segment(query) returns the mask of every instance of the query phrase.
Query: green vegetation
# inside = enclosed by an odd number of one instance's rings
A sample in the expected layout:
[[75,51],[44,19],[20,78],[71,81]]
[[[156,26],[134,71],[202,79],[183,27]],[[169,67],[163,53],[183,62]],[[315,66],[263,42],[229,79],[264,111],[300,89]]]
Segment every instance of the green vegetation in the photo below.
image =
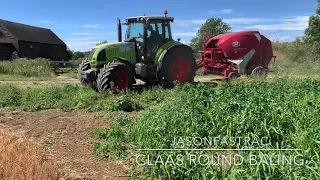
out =
[[10,61],[6,61],[0,62],[0,76],[4,76],[8,77],[9,75],[15,77],[36,78],[43,78],[41,79],[53,77],[55,73],[54,69],[55,70],[54,66],[51,64],[49,60],[39,58],[34,60],[26,59],[17,59]]
[[58,68],[60,69],[56,70],[56,73],[62,75],[66,76],[67,77],[77,79],[78,77],[77,73],[78,75],[78,73],[77,69],[65,68]]
[[220,19],[221,18],[209,18],[200,28],[197,33],[197,36],[191,39],[190,46],[191,46],[193,50],[198,51],[203,49],[203,47],[205,40],[206,36],[205,32],[202,31],[204,30],[208,30],[208,38],[211,37],[213,37],[217,35],[227,33],[231,31],[231,27]]
[[[135,172],[134,179],[305,179],[320,179],[320,128],[319,124],[320,116],[320,79],[319,32],[320,24],[319,16],[312,16],[305,37],[298,38],[292,43],[274,41],[273,47],[278,57],[275,63],[270,64],[271,71],[268,80],[252,79],[241,79],[217,86],[212,84],[182,85],[169,90],[158,88],[147,90],[140,93],[136,92],[121,93],[117,95],[98,93],[88,87],[69,85],[49,87],[31,88],[8,85],[0,85],[0,108],[21,108],[27,111],[37,111],[47,109],[61,109],[67,111],[76,108],[82,108],[88,111],[109,111],[100,116],[110,120],[114,116],[107,113],[117,111],[118,116],[110,129],[94,129],[90,132],[96,136],[96,142],[92,152],[107,159],[116,158],[133,160],[131,171]],[[266,149],[302,149],[293,151],[241,151],[237,150],[213,151],[142,151],[137,149],[209,148],[220,149],[234,149],[243,148],[245,144],[233,145],[220,143],[212,145],[181,144],[177,146],[172,145],[173,138],[197,137],[208,138],[213,137],[230,138],[234,137],[267,138],[271,143],[267,145],[257,144],[250,144],[245,148]],[[50,78],[55,72],[55,68],[45,59],[28,60],[18,59],[13,61],[0,62],[0,79],[34,79]],[[209,29],[209,36],[231,31],[229,26],[219,19],[211,18],[202,26],[197,35],[192,41],[192,46],[195,50],[199,50],[203,44],[204,36],[200,30]],[[215,165],[200,165],[207,163],[204,158],[190,164],[190,154],[197,156],[206,155],[233,157],[237,155],[246,158],[240,165],[231,164],[214,161]],[[69,51],[70,58],[75,65],[88,56],[88,52],[83,53]],[[136,155],[145,155],[151,158],[149,163],[156,164],[149,166],[137,166]],[[77,71],[66,69],[60,69],[59,73],[75,78]],[[55,143],[49,139],[45,139],[42,145],[49,146]],[[256,163],[250,165],[249,156],[256,156]],[[286,157],[278,162],[277,155]],[[140,156],[139,163],[146,163]],[[204,74],[199,70],[196,75]],[[177,157],[182,154],[183,159]]]
[[[319,16],[311,16],[309,24],[304,37],[298,38],[292,43],[274,41],[273,46],[278,58],[276,62],[271,64],[270,79],[261,81],[256,79],[237,80],[233,83],[223,85],[218,88],[209,84],[189,85],[179,86],[168,92],[175,92],[164,105],[144,111],[132,119],[122,116],[119,121],[124,123],[116,123],[109,129],[96,129],[92,132],[98,137],[93,153],[109,158],[131,159],[137,179],[320,179],[320,143],[319,110],[320,104],[319,57],[319,30],[320,26]],[[226,138],[239,137],[261,138],[266,137],[270,143],[266,145],[257,144],[246,146],[246,148],[265,149],[300,149],[284,151],[275,150],[271,151],[241,151],[237,150],[213,151],[188,151],[178,150],[174,151],[148,150],[142,151],[138,149],[172,149],[176,148],[190,149],[195,148],[234,149],[243,148],[243,144],[237,146],[220,143],[212,145],[204,144],[198,146],[194,144],[181,144],[177,146],[172,145],[173,138],[180,138],[199,137],[205,138],[214,137]],[[199,158],[201,155],[226,156],[239,155],[245,159],[239,166],[232,162],[228,164],[219,162],[215,158],[212,163],[203,158],[190,163],[191,154]],[[219,30],[225,32],[230,30],[227,25],[218,19],[210,18],[202,27],[210,30],[209,34]],[[194,50],[199,50],[203,43],[203,34],[200,29],[191,44]],[[253,165],[248,157],[256,157]],[[146,155],[144,159],[137,155]],[[146,165],[138,166],[138,162]],[[201,75],[201,69],[196,74]],[[137,163],[136,157],[140,157]],[[319,15],[319,8],[316,14]]]
[[[147,155],[152,155],[151,163],[155,163],[157,156],[161,155],[163,162],[156,165],[136,168],[140,170],[139,179],[208,179],[212,178],[241,179],[293,179],[297,178],[314,179],[320,179],[319,157],[320,147],[319,109],[320,105],[320,81],[307,79],[303,80],[273,79],[268,82],[256,80],[248,81],[241,81],[225,85],[218,90],[211,85],[184,86],[178,87],[173,91],[178,92],[166,105],[159,108],[147,110],[130,123],[115,123],[111,129],[105,130],[94,130],[100,139],[93,151],[98,154],[102,154],[106,157],[122,157],[129,154],[134,155],[142,154]],[[187,160],[190,154],[201,155],[199,154],[221,153],[215,151],[211,152],[169,151],[146,151],[140,152],[134,149],[143,149],[202,148],[243,148],[241,147],[224,145],[210,146],[202,145],[198,147],[194,145],[187,146],[171,146],[174,137],[259,137],[266,137],[270,140],[271,144],[267,146],[251,146],[247,148],[276,148],[303,149],[299,151],[287,151],[283,152],[275,151],[242,151],[234,152],[246,157],[250,155],[256,155],[261,158],[263,154],[273,158],[280,154],[293,157],[297,155],[302,155],[299,160],[303,159],[304,165],[290,164],[271,166],[269,160],[266,164],[258,165],[250,165],[247,161],[239,166],[219,165],[203,166],[198,163],[190,165]],[[175,159],[178,154],[183,155],[185,164],[179,165],[165,164],[169,156],[173,157],[173,162],[178,163]],[[139,163],[144,163],[141,158]]]
[[175,94],[172,92],[165,92],[166,90],[156,88],[139,93],[135,92],[116,95],[97,93],[89,87],[83,87],[74,85],[65,85],[49,87],[29,88],[31,87],[21,87],[10,85],[0,85],[0,108],[9,107],[18,108],[22,108],[27,111],[35,111],[49,109],[57,109],[70,110],[76,108],[84,108],[90,111],[98,111],[102,110],[115,111],[127,111],[129,112],[148,108],[153,106],[157,106]]

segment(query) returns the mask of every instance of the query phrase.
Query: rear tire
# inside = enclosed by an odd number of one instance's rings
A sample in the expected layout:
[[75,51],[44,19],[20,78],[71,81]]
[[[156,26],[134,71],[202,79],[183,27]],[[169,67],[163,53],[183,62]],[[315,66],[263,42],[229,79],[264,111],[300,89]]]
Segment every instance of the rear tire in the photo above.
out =
[[82,85],[87,85],[91,83],[87,80],[83,78],[81,78],[80,73],[80,71],[83,71],[91,69],[90,64],[90,62],[89,61],[85,61],[79,64],[78,77],[79,80]]
[[97,78],[97,88],[99,92],[106,92],[117,93],[121,91],[130,90],[131,90],[133,86],[133,82],[134,74],[133,69],[128,65],[124,63],[116,61],[114,61],[114,62],[106,64],[100,71]]
[[159,76],[164,84],[164,85],[168,87],[172,87],[174,86],[174,82],[185,83],[185,82],[190,83],[194,82],[194,76],[195,78],[197,68],[196,67],[196,61],[193,55],[187,52],[184,53],[182,50],[178,49],[174,51],[169,51],[168,53],[163,60],[162,64],[161,69],[159,72]]

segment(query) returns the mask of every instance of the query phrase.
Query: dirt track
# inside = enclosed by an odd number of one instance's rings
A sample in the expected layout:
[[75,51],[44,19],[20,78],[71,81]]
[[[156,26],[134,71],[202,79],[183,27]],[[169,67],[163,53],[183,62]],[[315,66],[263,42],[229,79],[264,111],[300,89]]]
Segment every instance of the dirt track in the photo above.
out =
[[94,118],[94,115],[102,113],[87,113],[83,110],[76,110],[69,112],[63,112],[56,110],[45,111],[34,113],[17,111],[11,112],[6,112],[2,109],[0,112],[0,131],[8,132],[24,139],[32,145],[37,145],[47,157],[51,161],[56,162],[64,179],[113,179],[125,179],[120,177],[125,175],[123,171],[129,167],[127,165],[116,161],[107,161],[91,154],[93,143],[93,138],[86,131],[93,128],[109,128],[112,121],[99,118]]
[[[99,180],[106,179],[125,179],[125,175],[124,171],[128,168],[128,164],[124,164],[119,161],[108,161],[91,154],[94,139],[86,131],[93,128],[109,128],[113,120],[105,120],[101,118],[94,118],[94,115],[102,113],[87,113],[83,110],[76,110],[69,112],[64,112],[56,110],[34,112],[10,111],[0,110],[0,131],[8,132],[22,138],[27,142],[40,148],[43,154],[47,156],[48,160],[55,162],[58,166],[64,179],[95,179]],[[60,76],[48,81],[0,81],[0,84],[11,84],[29,87],[42,87],[51,85],[70,84],[79,84],[78,79]],[[210,82],[213,78],[207,77],[195,78],[195,81]]]
[[[39,87],[56,85],[71,84],[80,84],[78,80],[78,79],[63,76],[59,76],[52,79],[53,80],[37,81],[0,81],[0,84],[10,84],[22,86],[27,87]],[[217,78],[218,77],[205,77],[201,76],[195,78],[195,81],[200,82],[211,82],[215,81],[215,83],[217,79],[221,79],[221,77]],[[137,83],[138,85],[143,83],[142,81],[138,80]]]

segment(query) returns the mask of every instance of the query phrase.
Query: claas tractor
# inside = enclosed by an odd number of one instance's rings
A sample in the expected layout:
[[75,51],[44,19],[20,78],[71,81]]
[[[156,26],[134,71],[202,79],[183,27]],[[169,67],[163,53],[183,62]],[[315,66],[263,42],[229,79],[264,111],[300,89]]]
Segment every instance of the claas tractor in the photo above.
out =
[[200,53],[200,60],[197,61],[197,69],[203,68],[205,74],[214,74],[224,76],[228,78],[233,79],[239,77],[243,75],[252,76],[266,77],[268,70],[268,66],[272,59],[276,60],[274,59],[277,57],[273,55],[272,44],[270,40],[268,39],[258,31],[244,31],[229,33],[221,34],[216,36],[209,39],[207,30],[203,30],[206,34],[206,38],[204,45],[204,49]]
[[[188,46],[173,39],[170,25],[174,21],[174,17],[167,17],[167,11],[165,11],[164,16],[148,16],[144,15],[135,17],[127,18],[125,23],[122,23],[118,17],[118,42],[105,43],[95,46],[92,50],[87,61],[81,63],[79,66],[78,76],[81,83],[94,85],[98,91],[103,92],[110,91],[115,92],[132,89],[137,80],[141,80],[148,85],[158,85],[160,84],[172,87],[175,82],[186,83],[193,83],[197,67],[196,61],[193,55],[193,50]],[[122,25],[127,26],[124,42],[122,40]]]

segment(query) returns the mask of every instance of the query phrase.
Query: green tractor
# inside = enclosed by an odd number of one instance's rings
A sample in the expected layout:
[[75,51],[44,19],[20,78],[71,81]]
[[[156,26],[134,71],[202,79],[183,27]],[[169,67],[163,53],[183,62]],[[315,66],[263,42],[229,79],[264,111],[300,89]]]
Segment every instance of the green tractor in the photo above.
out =
[[[78,76],[81,84],[90,84],[95,86],[99,92],[131,90],[137,79],[144,82],[148,85],[155,85],[160,84],[172,87],[175,82],[185,82],[190,83],[194,81],[196,70],[196,61],[193,55],[193,50],[188,46],[172,39],[172,33],[170,25],[174,19],[173,17],[167,17],[167,13],[165,10],[165,16],[139,16],[126,19],[126,23],[122,23],[118,17],[118,42],[106,43],[95,46],[88,57],[88,61],[82,62],[79,66]],[[124,42],[122,40],[122,25],[126,25],[127,29]]]

